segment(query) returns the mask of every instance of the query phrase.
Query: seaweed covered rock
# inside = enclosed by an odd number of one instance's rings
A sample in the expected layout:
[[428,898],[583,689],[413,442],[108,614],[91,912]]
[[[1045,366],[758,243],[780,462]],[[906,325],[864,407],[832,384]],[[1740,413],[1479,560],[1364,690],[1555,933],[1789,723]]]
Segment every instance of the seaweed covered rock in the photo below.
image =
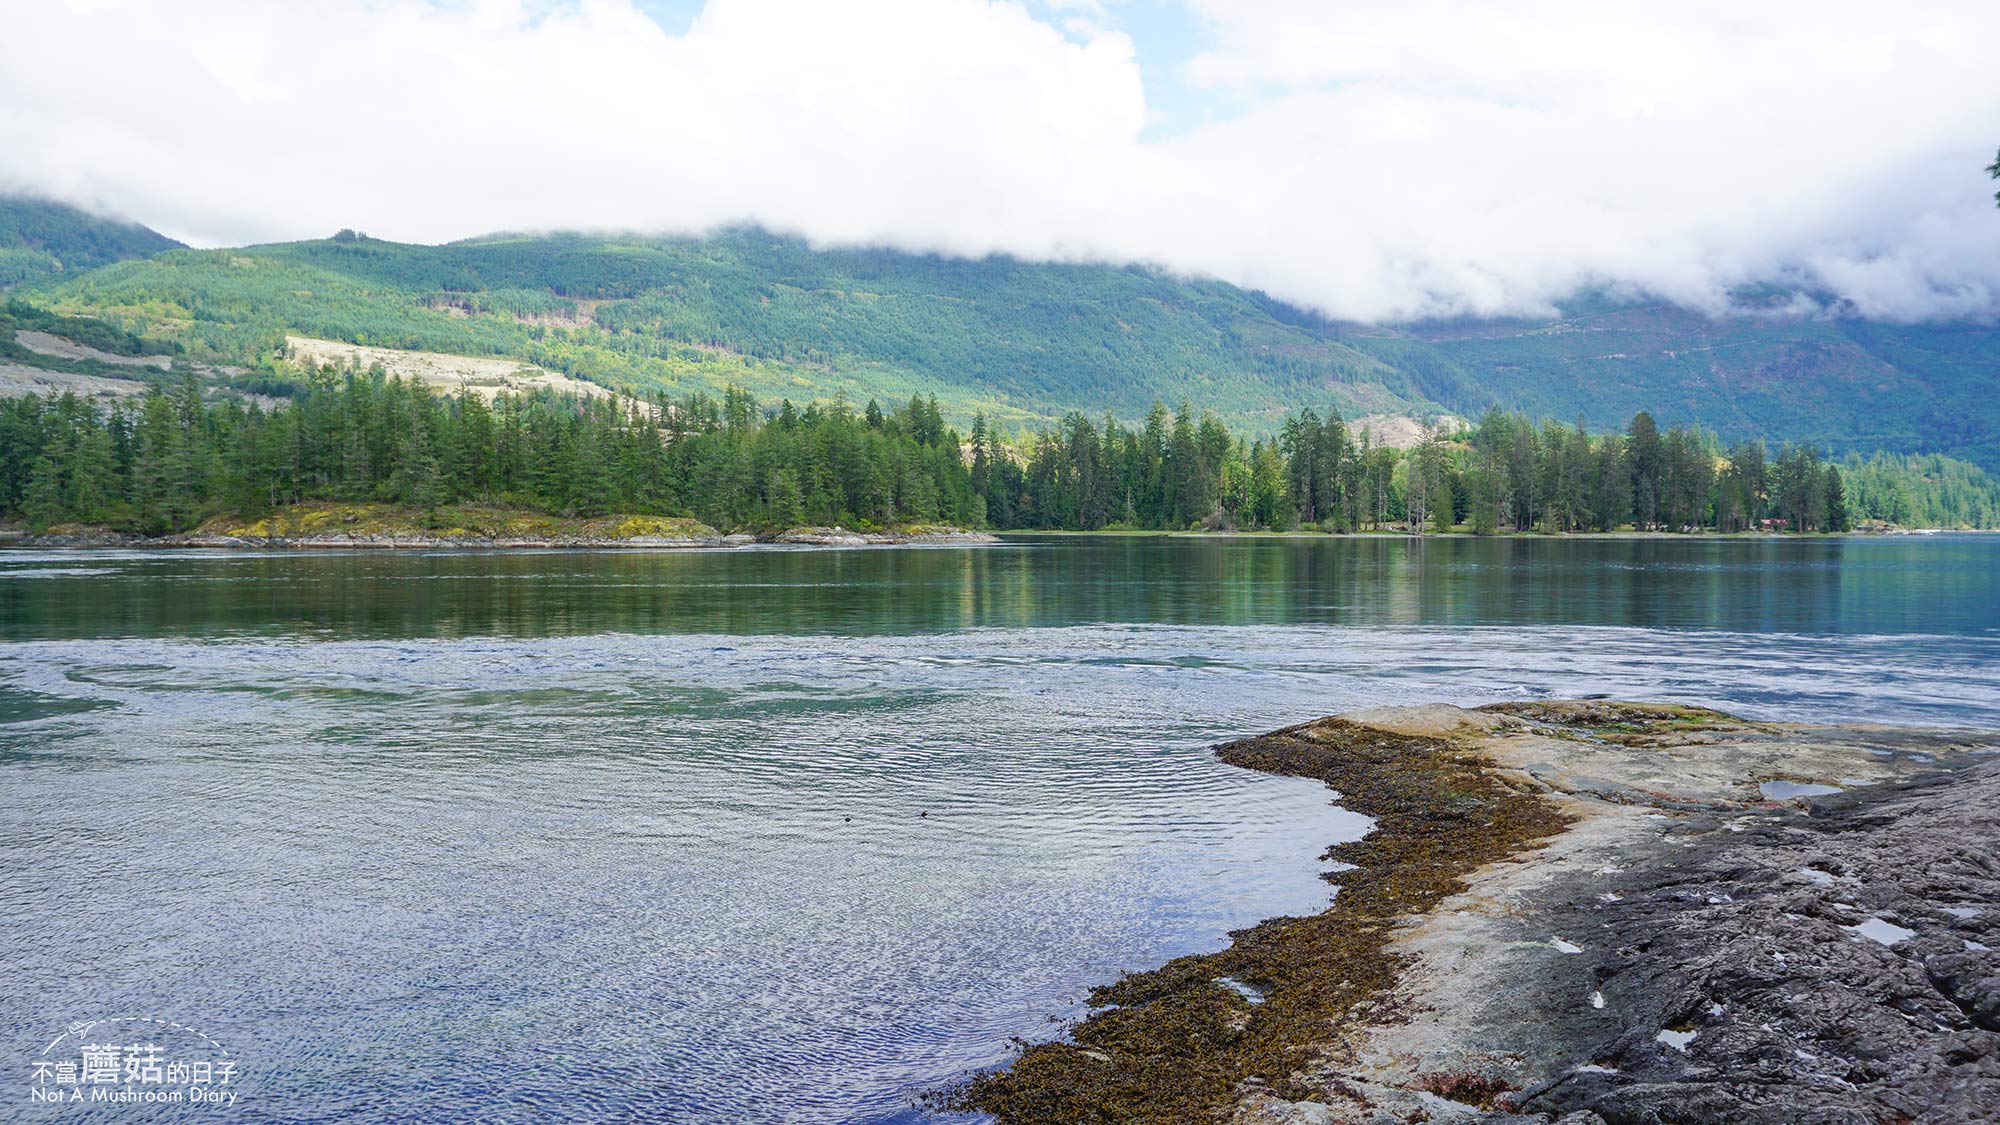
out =
[[1177,960],[1097,990],[1101,1012],[1077,1025],[1068,1041],[1030,1046],[1011,1068],[978,1078],[959,1100],[1010,1122],[1233,1122],[1239,1125],[1445,1120],[1596,1125],[1669,1122],[1992,1122],[2000,1093],[2000,733],[1751,722],[1690,706],[1578,699],[1488,706],[1369,709],[1218,747],[1223,760],[1263,771],[1320,778],[1378,824],[1369,837],[1331,849],[1342,893],[1317,917],[1274,919],[1236,934],[1229,950]]

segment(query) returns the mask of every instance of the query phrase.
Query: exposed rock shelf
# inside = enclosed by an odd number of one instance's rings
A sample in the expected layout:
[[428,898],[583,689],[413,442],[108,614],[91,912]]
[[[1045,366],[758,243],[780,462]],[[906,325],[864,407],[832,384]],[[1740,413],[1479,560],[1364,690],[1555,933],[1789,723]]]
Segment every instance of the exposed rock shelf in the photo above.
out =
[[[1466,1122],[1992,1121],[2000,1099],[2000,914],[2000,733],[1755,723],[1683,707],[1587,701],[1366,710],[1219,747],[1224,760],[1273,772],[1320,777],[1378,823],[1370,837],[1328,852],[1348,864],[1334,906],[1313,918],[1275,919],[1238,933],[1228,951],[1182,959],[1099,990],[1094,999],[1111,1007],[1076,1027],[1073,1041],[1031,1047],[1013,1067],[974,1083],[965,1099],[1011,1121]],[[1772,781],[1840,790],[1830,795],[1771,799]]]

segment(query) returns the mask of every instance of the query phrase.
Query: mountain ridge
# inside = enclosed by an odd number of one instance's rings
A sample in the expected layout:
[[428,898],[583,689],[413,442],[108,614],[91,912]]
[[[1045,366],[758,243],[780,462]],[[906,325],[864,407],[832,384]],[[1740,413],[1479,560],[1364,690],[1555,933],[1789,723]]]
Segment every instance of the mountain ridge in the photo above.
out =
[[98,215],[78,207],[32,195],[0,193],[0,287],[93,268],[119,261],[187,247],[183,244],[139,223]]
[[1250,433],[1271,433],[1288,410],[1333,405],[1349,414],[1474,415],[1494,406],[1614,428],[1642,409],[1731,438],[1762,436],[1849,452],[1948,453],[2000,469],[2000,327],[1970,323],[1907,325],[1837,317],[1711,316],[1659,301],[1581,300],[1558,317],[1362,325],[1331,320],[1258,291],[1145,266],[955,258],[878,248],[815,248],[796,237],[742,226],[702,236],[496,233],[429,247],[354,236],[211,250],[181,249],[22,285],[23,298],[182,344],[192,356],[241,363],[271,362],[291,332],[371,346],[507,357],[624,390],[675,394],[741,384],[762,399],[935,397],[956,418],[982,412],[1003,426],[1037,426],[1073,410],[1137,419],[1156,400],[1191,403]]

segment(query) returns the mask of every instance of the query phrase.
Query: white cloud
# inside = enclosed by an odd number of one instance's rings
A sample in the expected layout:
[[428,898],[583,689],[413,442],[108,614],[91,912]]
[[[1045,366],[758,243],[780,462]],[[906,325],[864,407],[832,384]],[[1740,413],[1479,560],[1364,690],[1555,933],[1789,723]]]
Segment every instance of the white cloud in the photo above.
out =
[[831,241],[1064,258],[1145,259],[1254,285],[1347,318],[1536,311],[1582,284],[1623,283],[1712,309],[1733,284],[1801,277],[1873,316],[1920,317],[2000,312],[2000,217],[1980,169],[2000,142],[2000,74],[1990,64],[2000,5],[1920,0],[1892,13],[1841,2],[1635,4],[1601,0],[1320,3],[1307,0],[1193,0],[1213,37],[1184,77],[1250,109],[1177,138],[1141,141],[1149,117],[1132,39],[1115,30],[1119,5],[1053,5],[1047,23],[1020,6],[976,0],[712,0],[683,36],[668,35],[624,0],[587,0],[546,10],[507,0],[312,0],[300,3],[76,0],[12,7],[0,46],[0,178],[111,208],[200,243],[317,236],[342,225],[427,242],[506,228],[699,229],[749,219]]

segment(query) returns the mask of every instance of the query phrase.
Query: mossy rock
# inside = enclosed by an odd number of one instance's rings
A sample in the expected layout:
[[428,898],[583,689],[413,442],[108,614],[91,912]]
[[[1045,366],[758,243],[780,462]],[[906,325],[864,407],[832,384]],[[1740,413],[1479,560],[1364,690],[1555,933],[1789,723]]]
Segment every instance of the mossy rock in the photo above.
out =
[[589,527],[589,534],[615,539],[654,538],[703,540],[719,538],[720,534],[716,529],[697,520],[683,517],[641,516],[613,517],[606,527]]

